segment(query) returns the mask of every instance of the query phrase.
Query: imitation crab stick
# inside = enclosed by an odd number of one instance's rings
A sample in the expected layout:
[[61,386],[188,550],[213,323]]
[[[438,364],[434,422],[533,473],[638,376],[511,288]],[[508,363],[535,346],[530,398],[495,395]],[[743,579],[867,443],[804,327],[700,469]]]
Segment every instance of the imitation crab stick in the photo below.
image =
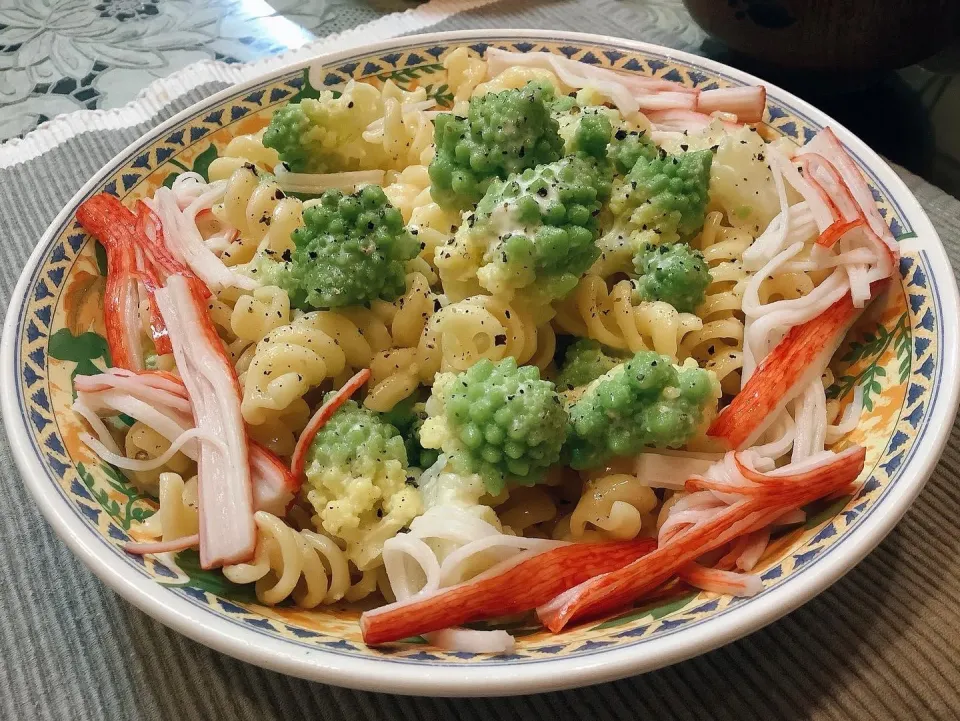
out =
[[757,575],[706,567],[696,563],[691,563],[679,570],[678,577],[683,581],[694,587],[711,592],[745,597],[754,595],[762,591],[762,583]]
[[291,461],[291,473],[295,478],[300,479],[304,473],[307,452],[315,436],[334,414],[371,376],[371,370],[363,369],[350,378],[336,393],[321,406],[311,418],[298,440]]
[[143,366],[143,353],[140,338],[139,301],[139,277],[136,265],[136,244],[131,240],[136,231],[136,217],[114,197],[106,194],[99,194],[83,202],[76,212],[77,219],[86,230],[100,241],[106,251],[108,268],[104,306],[104,321],[113,366],[139,371]]
[[825,248],[830,248],[848,233],[856,228],[864,227],[867,224],[864,218],[860,217],[850,221],[838,220],[832,223],[827,229],[820,233],[815,242],[816,244]]
[[[786,335],[760,363],[741,391],[713,422],[707,432],[708,436],[725,440],[731,449],[740,449],[753,443],[767,427],[777,411],[796,396],[809,381],[811,374],[819,375],[841,342],[846,332],[863,310],[855,305],[849,292],[813,319],[790,329]],[[871,283],[871,293],[874,297],[888,283],[887,278]]]
[[714,112],[721,112],[736,115],[739,122],[744,123],[757,123],[762,120],[766,102],[766,90],[763,85],[713,89],[700,92],[698,96],[697,111],[708,115]]
[[365,644],[379,644],[460,625],[470,621],[497,617],[530,610],[589,578],[621,568],[652,551],[657,543],[652,539],[638,539],[629,541],[591,544],[583,543],[567,545],[540,553],[494,576],[481,577],[439,591],[365,612],[361,617],[360,624]]
[[177,366],[191,401],[196,428],[217,442],[199,439],[198,486],[200,525],[200,559],[203,569],[250,560],[255,550],[256,536],[248,443],[240,406],[240,389],[234,368],[190,280],[182,275],[173,275],[156,295],[172,343]]
[[[148,426],[172,442],[182,433],[193,427],[193,410],[186,388],[180,378],[162,371],[141,371],[137,373],[113,368],[94,376],[77,376],[74,383],[78,399],[85,407],[102,416],[113,415],[121,411]],[[283,515],[300,489],[301,482],[292,475],[282,459],[252,439],[247,439],[255,510],[265,510],[275,515]],[[196,443],[185,444],[180,451],[193,460],[198,460]],[[130,403],[128,399],[137,399],[149,405]]]
[[873,233],[884,242],[892,254],[896,255],[898,251],[895,238],[878,210],[875,200],[871,191],[855,162],[843,146],[831,128],[827,127],[822,130],[808,143],[798,151],[798,156],[813,153],[820,155],[831,163],[836,169],[863,213]]
[[710,518],[691,525],[677,533],[652,552],[619,570],[597,576],[563,593],[537,609],[538,617],[552,632],[558,632],[574,620],[611,611],[629,604],[668,580],[704,554],[721,547],[744,535],[762,529],[785,512],[804,505],[854,481],[863,469],[866,450],[856,445],[839,454],[832,454],[813,465],[809,464],[803,473],[772,476],[752,471],[753,477],[776,484],[789,484],[789,491],[767,499],[743,498],[719,510]]

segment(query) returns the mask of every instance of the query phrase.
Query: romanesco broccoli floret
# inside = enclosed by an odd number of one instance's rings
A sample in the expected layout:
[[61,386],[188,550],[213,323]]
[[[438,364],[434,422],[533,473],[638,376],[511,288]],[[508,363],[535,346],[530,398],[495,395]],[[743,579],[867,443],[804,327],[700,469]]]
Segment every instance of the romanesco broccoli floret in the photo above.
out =
[[556,380],[557,388],[563,390],[571,390],[589,384],[624,361],[608,351],[596,341],[586,339],[579,339],[566,349],[563,362]]
[[476,209],[447,244],[437,248],[435,258],[445,288],[451,289],[472,280],[490,292],[509,297],[522,288],[531,301],[542,303],[565,296],[600,254],[595,243],[598,230],[597,216],[603,201],[609,194],[610,179],[605,167],[587,156],[570,156],[555,162],[529,169],[504,181],[493,181]]
[[461,374],[438,374],[427,404],[428,418],[421,430],[421,442],[424,447],[442,449],[454,471],[462,474],[479,473],[492,496],[500,493],[508,482],[521,485],[533,485],[541,479],[545,470],[558,461],[566,434],[567,414],[552,383],[541,379],[535,366],[518,366],[512,357],[495,364],[485,358]]
[[655,246],[647,243],[639,250],[634,259],[635,269],[638,277],[635,283],[637,298],[642,301],[665,301],[681,312],[693,312],[705,300],[705,292],[711,281],[709,269],[702,253],[686,243],[680,242],[675,244]]
[[312,441],[307,457],[306,476],[309,489],[306,496],[318,514],[323,531],[346,542],[347,556],[361,569],[367,568],[379,557],[383,542],[409,523],[421,510],[421,501],[416,487],[407,483],[407,458],[403,439],[395,428],[372,412],[349,400],[330,419]]
[[325,309],[366,303],[378,298],[389,301],[399,297],[405,290],[405,263],[419,253],[419,244],[404,227],[401,213],[390,204],[380,186],[371,185],[350,196],[338,190],[324,192],[319,203],[303,212],[304,225],[293,232],[292,239],[296,248],[290,253],[284,253],[283,262],[265,259],[258,269],[262,283],[276,285],[287,291],[294,306],[304,310]]
[[564,144],[557,131],[559,125],[552,117],[548,106],[553,98],[553,88],[546,84],[532,82],[520,89],[512,89],[471,98],[467,118],[445,113],[436,116],[434,127],[436,154],[429,167],[432,197],[441,207],[463,209],[473,205],[483,196],[491,181],[497,178],[503,179],[539,164],[553,162],[561,157]]
[[609,117],[601,112],[588,112],[584,111],[575,129],[569,149],[575,153],[582,153],[600,160],[607,158],[607,150],[613,135],[613,126]]
[[421,469],[426,469],[432,466],[437,460],[439,452],[433,449],[426,449],[421,446],[419,438],[419,432],[427,416],[424,402],[419,400],[413,395],[397,403],[390,411],[380,414],[382,419],[394,426],[403,438],[409,466]]
[[598,242],[601,252],[598,271],[605,275],[617,272],[632,272],[631,262],[635,254],[644,243],[659,244],[672,243],[689,238],[703,226],[708,196],[712,152],[707,150],[673,156],[661,151],[653,158],[640,156],[626,177],[616,183],[609,206],[614,221]]
[[667,357],[651,351],[640,351],[628,362],[618,366],[594,381],[570,408],[570,428],[566,451],[572,468],[581,469],[599,466],[613,457],[637,454],[646,446],[663,447],[676,447],[687,441],[699,428],[710,410],[715,409],[720,393],[719,383],[711,372],[699,368],[690,360],[689,365],[674,366]]
[[370,123],[382,115],[382,102],[379,90],[368,83],[351,82],[340,95],[324,90],[317,99],[304,99],[298,103],[291,103],[276,110],[263,136],[264,145],[277,151],[281,160],[294,172],[323,173],[381,167],[382,149],[364,140],[362,134]]
[[626,174],[634,167],[639,159],[651,160],[658,155],[658,149],[645,131],[641,130],[633,130],[619,129],[613,135],[608,151],[608,158],[612,162],[617,173]]

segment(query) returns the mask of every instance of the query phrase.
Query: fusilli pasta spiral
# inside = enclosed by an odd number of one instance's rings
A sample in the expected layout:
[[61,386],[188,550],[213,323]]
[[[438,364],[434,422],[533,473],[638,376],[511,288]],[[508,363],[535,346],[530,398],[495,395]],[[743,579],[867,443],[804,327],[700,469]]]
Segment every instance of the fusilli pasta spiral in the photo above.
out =
[[551,362],[555,347],[555,334],[549,323],[538,325],[530,313],[515,307],[500,298],[489,296],[474,296],[442,308],[431,317],[424,330],[418,350],[421,378],[429,384],[437,372],[451,370],[460,371],[465,370],[484,357],[495,362],[509,356],[514,357],[518,363],[536,365],[542,369]]
[[[127,432],[124,439],[124,452],[127,457],[138,460],[151,460],[160,456],[167,452],[171,445],[170,441],[147,425],[137,420]],[[161,479],[166,471],[183,474],[189,471],[194,463],[182,453],[177,453],[165,464],[159,468],[148,471],[127,471],[134,484],[139,488],[153,495],[157,495],[161,488]]]
[[308,530],[298,532],[273,515],[260,510],[255,515],[259,538],[254,558],[250,563],[225,566],[222,571],[228,579],[238,584],[254,583],[258,600],[267,605],[274,605],[292,596],[297,606],[310,609],[322,604],[331,604],[343,599],[358,600],[375,589],[376,571],[371,572],[374,584],[361,582],[352,588],[350,571],[346,556],[336,543],[327,536]]
[[265,423],[271,418],[270,412],[284,411],[311,389],[317,387],[327,378],[337,379],[351,368],[367,367],[375,354],[392,346],[389,332],[381,320],[370,310],[361,307],[337,311],[318,311],[304,314],[287,325],[276,328],[261,339],[241,380],[244,389],[241,410],[247,423],[254,426]]
[[223,225],[236,229],[237,233],[236,239],[221,253],[221,259],[229,266],[247,263],[253,260],[257,252],[278,255],[293,248],[291,237],[292,232],[302,225],[303,204],[300,200],[286,196],[274,179],[262,177],[251,163],[246,163],[229,175],[222,203],[213,206],[212,213]]
[[697,311],[703,322],[702,328],[686,336],[679,352],[682,358],[693,357],[701,366],[714,371],[725,394],[734,394],[740,390],[740,373],[743,363],[744,321],[742,311],[742,300],[749,274],[743,267],[742,255],[753,239],[746,231],[722,225],[722,214],[715,211],[708,214],[703,230],[696,244],[701,249],[710,268],[711,282],[707,289],[705,301]]
[[165,472],[159,475],[158,489],[159,507],[153,515],[133,530],[136,535],[166,541],[176,540],[199,532],[199,506],[196,475],[185,482],[179,473]]
[[628,281],[620,281],[609,291],[605,280],[595,274],[587,274],[568,297],[555,306],[557,313],[554,323],[559,331],[595,340],[611,348],[630,351],[653,350],[676,361],[680,344],[687,335],[702,329],[702,321],[693,314],[679,312],[667,303],[659,301],[633,302],[633,285]]

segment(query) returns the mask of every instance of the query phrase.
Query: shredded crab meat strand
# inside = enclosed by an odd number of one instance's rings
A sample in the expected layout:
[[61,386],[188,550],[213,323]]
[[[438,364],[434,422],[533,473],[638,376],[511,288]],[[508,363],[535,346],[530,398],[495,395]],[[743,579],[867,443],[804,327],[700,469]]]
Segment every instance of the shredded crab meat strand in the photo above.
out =
[[201,567],[208,568],[250,560],[255,551],[257,531],[254,521],[253,499],[247,438],[240,410],[240,389],[234,370],[190,280],[181,276],[171,276],[165,288],[157,291],[157,299],[168,330],[178,368],[191,401],[197,428],[221,441],[225,447],[226,453],[217,445],[201,440],[198,462],[198,485],[200,520],[200,547]]
[[363,369],[357,373],[346,382],[343,387],[321,406],[311,418],[298,439],[291,461],[291,473],[296,478],[301,478],[305,473],[306,457],[313,440],[317,434],[342,405],[371,377],[371,369]]
[[837,424],[827,426],[826,435],[826,441],[829,445],[835,443],[857,428],[863,409],[863,401],[864,395],[862,386],[858,385],[853,389],[853,399],[844,410],[841,418]]
[[771,148],[767,153],[771,166],[775,166],[786,180],[803,198],[816,223],[819,232],[825,231],[836,219],[833,211],[830,206],[801,173],[798,166],[783,154],[779,149]]
[[827,127],[822,130],[808,143],[798,151],[798,155],[808,153],[817,153],[832,163],[839,173],[845,184],[863,212],[873,233],[884,243],[891,254],[896,255],[898,251],[897,242],[876,206],[876,203],[870,190],[860,171],[831,128]]
[[461,581],[465,568],[474,557],[481,554],[488,553],[492,555],[503,556],[503,560],[508,560],[507,556],[514,555],[518,551],[527,551],[532,550],[540,552],[567,545],[567,542],[498,534],[475,541],[456,550],[444,559],[440,571],[441,586],[448,586]]
[[160,187],[147,204],[160,220],[166,248],[176,260],[186,265],[210,290],[217,291],[231,287],[252,291],[258,285],[256,281],[227,267],[219,257],[206,245],[196,224],[196,217],[200,210],[211,207],[223,197],[226,180],[208,185],[205,191],[193,199],[184,209],[180,208],[177,198],[171,189]]
[[[352,171],[323,174],[296,173],[288,170],[282,162],[275,170],[275,179],[281,190],[285,192],[311,194],[321,194],[327,190],[336,189],[351,191],[359,186],[368,185],[383,185],[386,171],[380,170]],[[313,201],[307,200],[304,207],[310,207]]]
[[133,459],[112,452],[90,434],[81,433],[79,437],[87,446],[103,460],[112,465],[125,470],[140,472],[154,470],[168,463],[173,456],[180,452],[183,445],[194,439],[201,439],[207,442],[222,445],[219,441],[198,429],[188,429],[172,442],[167,450],[155,458],[148,460],[141,460]]
[[697,110],[708,114],[719,111],[734,114],[742,123],[756,123],[762,120],[766,102],[766,90],[763,85],[724,88],[719,88],[711,90],[701,91],[698,96]]
[[792,449],[796,432],[796,427],[793,417],[783,409],[768,431],[769,438],[765,443],[753,446],[750,450],[765,458],[774,459],[782,457]]
[[[78,376],[74,382],[79,395],[74,407],[90,424],[103,444],[118,455],[123,455],[97,414],[110,415],[123,413],[146,425],[171,442],[194,425],[193,411],[186,394],[186,390],[179,378],[155,371],[143,371],[136,373],[117,369],[94,376]],[[295,498],[300,486],[280,458],[256,442],[249,440],[249,455],[255,508],[282,517]],[[197,461],[199,450],[194,439],[181,446],[180,452],[192,460]],[[186,400],[185,407],[179,402]],[[106,433],[107,442],[101,434]],[[154,397],[154,392],[163,394]]]
[[[756,531],[744,537],[745,541],[745,545],[740,554],[736,559],[736,566],[741,570],[745,572],[749,572],[753,570],[762,557],[769,543],[770,537],[770,530],[768,528]],[[803,515],[805,521],[805,515],[801,508],[796,510]]]
[[755,575],[705,567],[697,563],[692,563],[678,571],[679,578],[690,585],[705,591],[742,597],[752,597],[763,590],[762,582],[759,577]]
[[[552,631],[557,633],[574,620],[611,611],[643,596],[671,578],[681,569],[710,551],[720,548],[742,536],[765,528],[774,520],[788,511],[801,506],[849,484],[858,477],[864,466],[865,448],[856,445],[839,454],[825,452],[818,466],[800,473],[788,466],[778,469],[784,474],[775,477],[755,472],[738,465],[740,472],[756,485],[768,486],[772,493],[765,497],[745,497],[717,511],[710,519],[688,527],[673,536],[669,542],[661,542],[656,550],[619,570],[600,575],[572,588],[537,609],[538,617]],[[728,465],[729,455],[723,462]]]
[[133,239],[136,229],[136,217],[115,197],[101,193],[90,198],[79,206],[76,217],[85,230],[100,241],[107,255],[107,277],[103,303],[103,311],[107,342],[110,349],[113,365],[137,371],[143,367],[144,356],[140,333],[140,292],[142,288]]
[[477,620],[511,614],[526,610],[587,578],[622,567],[652,550],[656,543],[651,539],[636,539],[630,541],[590,544],[566,544],[541,552],[527,551],[521,560],[514,558],[466,582],[427,593],[422,593],[364,613],[360,622],[365,642],[371,644],[386,643],[420,633],[427,633]]
[[121,451],[106,426],[100,418],[86,403],[82,397],[78,396],[72,406],[72,410],[84,418],[96,435],[102,446],[112,453],[118,455],[122,455]]
[[157,554],[175,552],[181,551],[198,546],[200,542],[200,538],[199,534],[196,534],[166,541],[150,542],[126,542],[123,547],[126,552],[135,555]]
[[794,420],[796,429],[791,462],[798,463],[823,450],[826,439],[827,426],[826,413],[826,399],[823,384],[820,377],[812,380],[794,402],[795,408]]
[[[122,413],[144,423],[171,442],[180,437],[181,434],[193,427],[192,415],[186,415],[170,410],[164,411],[161,406],[154,406],[136,397],[114,390],[93,394],[79,393],[78,398],[83,397],[85,403],[96,412],[107,411],[113,415]],[[191,441],[185,444],[181,450],[185,455],[193,460],[198,459],[198,448],[196,443]]]
[[578,89],[588,87],[606,96],[625,114],[629,115],[642,109],[685,108],[694,109],[696,105],[698,92],[684,89],[678,84],[651,86],[628,75],[594,67],[550,53],[514,53],[490,47],[486,53],[488,76],[492,78],[508,68],[517,66],[534,67],[552,70],[565,85]]

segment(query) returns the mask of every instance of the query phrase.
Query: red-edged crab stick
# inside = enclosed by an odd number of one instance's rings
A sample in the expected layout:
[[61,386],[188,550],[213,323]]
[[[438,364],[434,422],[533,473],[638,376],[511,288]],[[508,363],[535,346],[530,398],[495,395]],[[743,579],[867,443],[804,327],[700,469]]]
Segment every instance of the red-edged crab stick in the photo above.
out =
[[[707,432],[708,436],[724,439],[732,450],[744,448],[755,442],[776,416],[777,412],[800,393],[813,376],[819,376],[842,341],[847,331],[863,310],[855,306],[849,292],[821,314],[806,322],[790,329],[786,335],[760,363],[740,392],[712,423]],[[871,283],[872,296],[878,294],[889,280],[885,279]]]
[[136,217],[114,197],[106,194],[99,194],[84,201],[77,210],[76,217],[85,230],[100,241],[106,252],[108,269],[104,305],[104,320],[107,340],[113,365],[135,371],[143,368],[143,351],[140,338],[139,293],[140,278],[137,269],[135,244],[129,240],[136,232]]
[[508,615],[532,609],[592,577],[621,568],[654,549],[657,543],[652,539],[638,539],[629,541],[591,544],[581,543],[563,546],[540,553],[493,576],[482,575],[472,580],[425,595],[364,612],[359,619],[364,642],[370,644],[382,644],[412,636],[458,626],[469,621]]
[[[149,426],[173,443],[180,435],[193,427],[193,410],[186,388],[180,378],[161,371],[143,371],[136,373],[113,368],[94,376],[78,376],[74,383],[80,407],[74,409],[106,416],[122,412]],[[253,488],[254,508],[282,516],[295,499],[302,482],[293,476],[281,458],[251,439],[247,439]],[[182,445],[181,451],[195,462],[199,457],[195,442]],[[99,441],[109,448],[108,439],[101,436]]]
[[156,290],[156,298],[168,330],[178,368],[188,393],[193,410],[195,425],[205,436],[199,439],[198,486],[200,521],[200,559],[203,569],[250,560],[254,552],[257,538],[247,437],[240,409],[241,397],[239,384],[233,367],[194,287],[195,281],[180,275],[172,275],[163,289]]
[[316,435],[336,412],[371,376],[371,370],[363,369],[350,378],[343,386],[318,409],[308,422],[304,430],[299,437],[291,461],[291,475],[297,479],[302,479],[305,470],[306,456],[312,442]]
[[751,471],[750,480],[776,488],[780,491],[768,497],[744,497],[720,510],[711,517],[681,530],[653,551],[622,569],[594,577],[562,594],[537,609],[538,617],[552,632],[558,632],[577,619],[594,616],[620,608],[640,598],[680,572],[698,574],[689,565],[705,554],[721,547],[742,536],[764,528],[779,516],[824,496],[854,481],[863,469],[866,449],[857,446],[835,455],[798,474],[773,476]]

